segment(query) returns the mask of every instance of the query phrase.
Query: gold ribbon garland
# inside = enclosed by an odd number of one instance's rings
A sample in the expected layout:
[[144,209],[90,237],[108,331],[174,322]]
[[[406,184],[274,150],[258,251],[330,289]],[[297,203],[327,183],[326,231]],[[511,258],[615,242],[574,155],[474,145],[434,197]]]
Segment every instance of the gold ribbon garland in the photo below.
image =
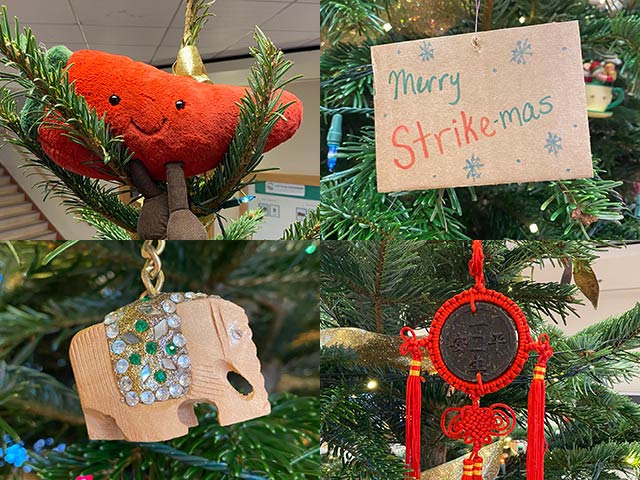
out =
[[[484,480],[494,480],[500,471],[500,461],[507,440],[503,439],[502,440],[486,446],[479,451],[480,455],[484,458],[485,462],[483,470]],[[463,461],[467,456],[465,455],[456,459],[425,471],[421,472],[420,480],[458,480],[462,477],[463,469]]]
[[[399,350],[402,340],[397,336],[390,336],[376,333],[361,329],[349,327],[321,329],[320,340],[321,348],[340,347],[349,349],[358,352],[358,362],[369,367],[384,367],[388,365],[401,370],[410,367],[411,359],[400,354]],[[436,372],[429,356],[424,356],[421,365],[415,368],[422,373],[435,374]]]

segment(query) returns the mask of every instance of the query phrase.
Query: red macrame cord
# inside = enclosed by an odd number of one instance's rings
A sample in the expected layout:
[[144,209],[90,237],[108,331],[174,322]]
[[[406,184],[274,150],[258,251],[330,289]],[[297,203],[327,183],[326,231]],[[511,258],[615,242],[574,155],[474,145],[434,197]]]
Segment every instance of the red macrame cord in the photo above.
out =
[[480,241],[474,240],[472,243],[472,257],[469,263],[469,270],[470,274],[475,280],[475,285],[468,291],[470,299],[471,311],[476,314],[475,295],[477,293],[482,293],[486,292],[484,270],[484,254],[482,249],[482,245]]
[[[486,288],[484,272],[484,255],[481,241],[473,240],[472,245],[472,257],[469,263],[469,271],[475,282],[473,287],[453,297],[443,304],[434,316],[428,337],[419,339],[411,328],[405,326],[400,333],[404,341],[400,349],[402,354],[411,354],[412,360],[410,375],[407,384],[407,424],[406,428],[407,464],[412,470],[409,478],[420,479],[420,439],[421,383],[424,379],[419,376],[423,353],[422,348],[427,350],[438,373],[447,383],[471,396],[472,404],[459,408],[449,408],[443,414],[441,421],[442,431],[452,439],[461,439],[472,446],[470,457],[464,461],[463,480],[482,480],[483,459],[479,455],[479,449],[493,441],[494,437],[508,435],[516,426],[516,414],[508,405],[498,404],[487,407],[480,407],[480,397],[506,387],[520,374],[531,352],[535,350],[539,355],[529,396],[529,417],[527,463],[527,480],[544,480],[544,456],[547,447],[544,436],[545,394],[545,380],[546,366],[553,353],[548,336],[544,333],[536,343],[531,338],[529,326],[523,313],[513,301],[500,293]],[[454,375],[444,363],[439,343],[441,331],[445,322],[456,309],[468,304],[474,314],[478,311],[475,304],[479,301],[494,304],[506,311],[514,322],[518,333],[518,348],[514,362],[501,376],[489,382],[484,382],[479,372],[475,383],[466,381]]]

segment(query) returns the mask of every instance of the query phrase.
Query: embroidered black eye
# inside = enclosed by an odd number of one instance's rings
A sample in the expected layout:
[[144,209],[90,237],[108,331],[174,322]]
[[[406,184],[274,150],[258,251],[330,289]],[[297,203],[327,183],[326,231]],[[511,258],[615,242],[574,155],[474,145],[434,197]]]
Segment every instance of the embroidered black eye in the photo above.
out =
[[111,95],[109,99],[109,103],[113,106],[115,106],[119,104],[121,100],[120,97],[114,94],[112,95]]
[[175,105],[177,110],[181,110],[185,108],[186,104],[183,100],[178,100]]

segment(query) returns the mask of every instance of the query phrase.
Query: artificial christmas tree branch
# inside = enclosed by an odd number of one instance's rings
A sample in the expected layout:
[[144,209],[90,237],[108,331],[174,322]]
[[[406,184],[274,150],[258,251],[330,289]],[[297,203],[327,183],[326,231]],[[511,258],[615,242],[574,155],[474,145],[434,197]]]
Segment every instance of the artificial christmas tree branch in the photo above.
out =
[[200,32],[206,25],[209,19],[213,14],[209,12],[210,7],[215,3],[215,0],[211,1],[203,0],[187,0],[186,6],[185,23],[184,32],[181,47],[192,46],[196,46]]
[[5,409],[19,408],[29,411],[32,415],[75,425],[83,425],[84,421],[76,392],[61,383],[51,376],[31,368],[18,365],[9,365],[4,362],[0,362],[0,396]]
[[[317,443],[318,416],[307,416],[301,412],[317,411],[318,401],[312,398],[300,398],[288,395],[277,395],[272,398],[273,410],[270,416],[225,428],[218,425],[215,408],[201,408],[199,426],[194,428],[194,435],[164,443],[93,442],[83,445],[75,445],[65,453],[50,457],[37,466],[40,474],[43,478],[52,480],[68,476],[70,472],[79,475],[91,473],[117,479],[132,470],[139,474],[145,472],[149,479],[180,478],[187,474],[193,478],[221,479],[272,480],[283,478],[302,479],[319,478],[319,461],[317,452],[309,452],[309,443]],[[298,462],[283,462],[281,445],[284,440],[288,445],[287,458],[299,458]],[[115,461],[115,457],[127,459],[122,461]]]
[[283,240],[291,240],[295,239],[302,240],[311,240],[320,238],[321,223],[320,220],[320,207],[315,208],[317,209],[310,210],[305,218],[299,222],[293,224],[288,228],[286,229],[281,238]]
[[122,202],[119,197],[121,191],[119,186],[109,187],[99,180],[78,175],[63,168],[51,161],[42,150],[40,143],[27,132],[23,130],[17,110],[17,106],[15,101],[7,90],[2,90],[0,94],[0,126],[5,129],[5,134],[10,131],[13,135],[6,140],[30,155],[24,167],[42,167],[47,178],[38,184],[46,199],[51,196],[59,199],[69,212],[101,217],[101,225],[109,226],[114,225],[127,232],[135,231],[139,210]]
[[206,216],[217,212],[222,204],[227,201],[244,188],[254,182],[256,169],[262,158],[262,154],[271,131],[278,120],[284,117],[284,112],[290,104],[278,105],[282,96],[281,89],[300,77],[283,78],[292,66],[292,62],[284,60],[282,52],[271,43],[260,29],[256,28],[255,36],[256,46],[251,48],[250,52],[257,62],[251,70],[248,82],[251,92],[243,97],[240,106],[240,115],[235,135],[225,159],[211,175],[192,183],[189,195],[199,211]]
[[389,434],[381,425],[376,423],[365,407],[360,405],[352,399],[350,390],[338,388],[327,388],[322,391],[321,402],[321,409],[323,416],[321,427],[322,440],[328,444],[329,450],[328,455],[331,462],[323,462],[325,478],[354,478],[363,479],[402,478],[406,472],[406,468],[398,457],[393,456],[389,448],[386,444]]
[[[241,240],[249,238],[257,232],[264,218],[264,211],[260,209],[249,211],[240,216],[238,219],[228,225],[225,229],[225,234],[224,238],[228,240]],[[217,240],[223,240],[223,235],[221,234],[216,237]]]

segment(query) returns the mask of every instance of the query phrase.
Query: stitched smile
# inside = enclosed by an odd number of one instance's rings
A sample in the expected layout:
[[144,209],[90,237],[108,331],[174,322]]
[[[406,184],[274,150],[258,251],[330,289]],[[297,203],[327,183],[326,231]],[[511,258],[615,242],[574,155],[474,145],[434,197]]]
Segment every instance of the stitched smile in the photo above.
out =
[[132,117],[131,122],[136,129],[142,133],[149,136],[154,134],[160,131],[163,127],[166,122],[167,118],[163,118],[160,126],[154,129],[149,131],[145,130],[138,125]]

